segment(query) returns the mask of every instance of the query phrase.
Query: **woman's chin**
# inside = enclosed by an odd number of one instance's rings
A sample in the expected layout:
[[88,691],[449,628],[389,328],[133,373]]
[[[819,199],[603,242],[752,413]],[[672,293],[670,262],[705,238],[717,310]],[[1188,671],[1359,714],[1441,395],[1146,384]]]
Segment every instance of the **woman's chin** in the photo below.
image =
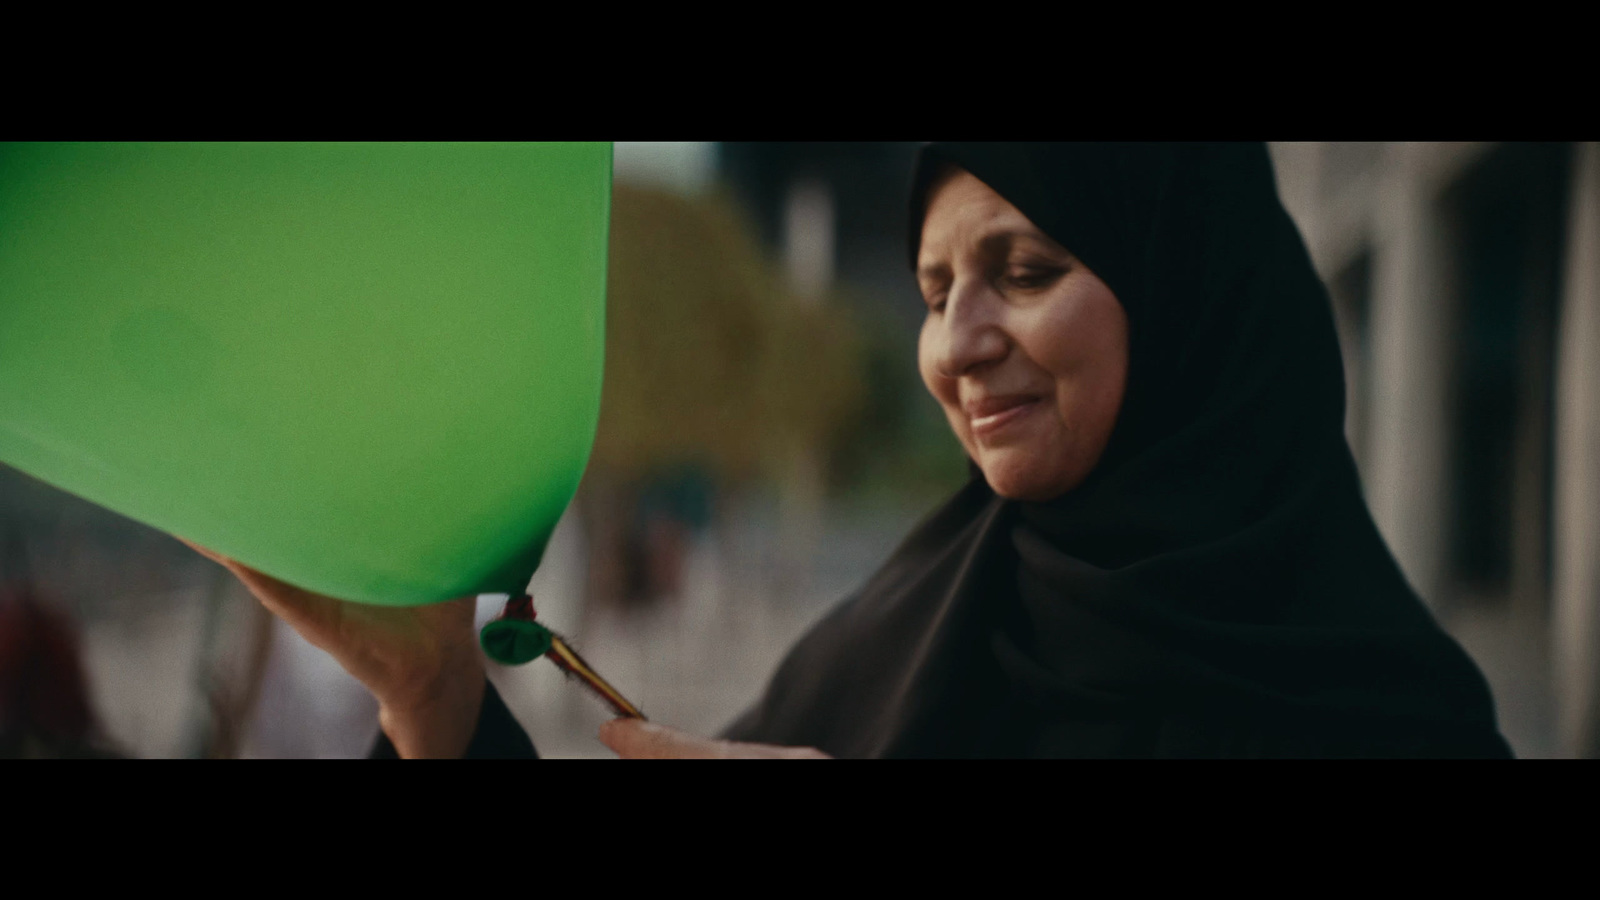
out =
[[991,489],[1000,496],[1010,500],[1033,502],[1044,502],[1061,497],[1079,485],[1086,478],[1093,466],[1079,464],[1074,460],[1063,461],[1058,453],[1031,454],[1012,448],[979,449],[975,459]]
[[1027,465],[1024,461],[999,459],[980,459],[979,464],[991,489],[1000,496],[1010,500],[1038,502],[1053,499],[1070,489],[1070,485],[1058,484],[1062,479],[1045,477],[1046,473],[1041,471],[1040,467]]

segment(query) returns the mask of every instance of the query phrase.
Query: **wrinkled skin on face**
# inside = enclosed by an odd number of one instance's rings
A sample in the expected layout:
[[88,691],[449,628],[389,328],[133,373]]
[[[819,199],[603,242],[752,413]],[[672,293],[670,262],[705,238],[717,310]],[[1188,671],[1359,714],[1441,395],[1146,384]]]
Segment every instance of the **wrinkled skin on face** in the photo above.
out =
[[930,191],[916,273],[928,310],[919,341],[919,368],[927,388],[943,407],[952,429],[993,490],[1009,500],[1045,501],[1072,491],[1094,469],[1111,436],[1123,398],[1128,372],[1128,320],[1112,290],[1079,260],[1034,225],[1019,210],[970,173],[951,168]]

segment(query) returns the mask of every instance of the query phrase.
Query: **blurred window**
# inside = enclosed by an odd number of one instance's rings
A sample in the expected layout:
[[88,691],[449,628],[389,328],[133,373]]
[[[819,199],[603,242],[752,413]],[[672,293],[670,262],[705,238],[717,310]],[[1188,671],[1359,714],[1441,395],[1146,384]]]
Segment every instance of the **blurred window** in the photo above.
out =
[[1542,608],[1549,581],[1554,340],[1569,153],[1568,145],[1513,143],[1498,146],[1446,191],[1441,199],[1457,305],[1452,381],[1449,566],[1459,599],[1527,603]]
[[1320,181],[1324,200],[1335,200],[1353,183],[1374,169],[1381,158],[1383,142],[1330,142],[1324,145],[1323,169]]

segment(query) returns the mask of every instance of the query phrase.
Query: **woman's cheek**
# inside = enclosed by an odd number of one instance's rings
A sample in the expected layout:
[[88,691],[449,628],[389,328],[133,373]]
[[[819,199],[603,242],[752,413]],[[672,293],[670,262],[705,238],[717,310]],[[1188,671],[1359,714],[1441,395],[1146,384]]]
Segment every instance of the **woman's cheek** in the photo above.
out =
[[919,334],[918,351],[918,370],[925,387],[932,396],[943,405],[944,401],[940,394],[937,375],[933,362],[934,357],[929,323],[925,320],[923,328]]
[[977,461],[979,449],[971,437],[967,419],[959,406],[941,399],[940,402],[952,432],[969,456]]

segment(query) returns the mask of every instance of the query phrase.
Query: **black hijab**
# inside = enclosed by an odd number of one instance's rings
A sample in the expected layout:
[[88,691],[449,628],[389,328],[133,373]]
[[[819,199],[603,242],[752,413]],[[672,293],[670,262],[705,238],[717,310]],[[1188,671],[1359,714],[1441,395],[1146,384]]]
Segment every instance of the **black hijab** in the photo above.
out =
[[914,268],[928,190],[945,166],[959,166],[989,185],[1098,274],[1121,301],[1129,319],[1130,369],[1123,405],[1107,450],[1085,483],[1050,503],[1010,502],[993,494],[976,468],[968,484],[918,528],[861,591],[832,612],[793,649],[761,702],[727,732],[734,739],[815,747],[839,756],[1509,756],[1483,676],[1410,590],[1370,518],[1344,434],[1344,381],[1329,299],[1279,198],[1265,145],[947,144],[924,147],[914,172],[909,247]]

